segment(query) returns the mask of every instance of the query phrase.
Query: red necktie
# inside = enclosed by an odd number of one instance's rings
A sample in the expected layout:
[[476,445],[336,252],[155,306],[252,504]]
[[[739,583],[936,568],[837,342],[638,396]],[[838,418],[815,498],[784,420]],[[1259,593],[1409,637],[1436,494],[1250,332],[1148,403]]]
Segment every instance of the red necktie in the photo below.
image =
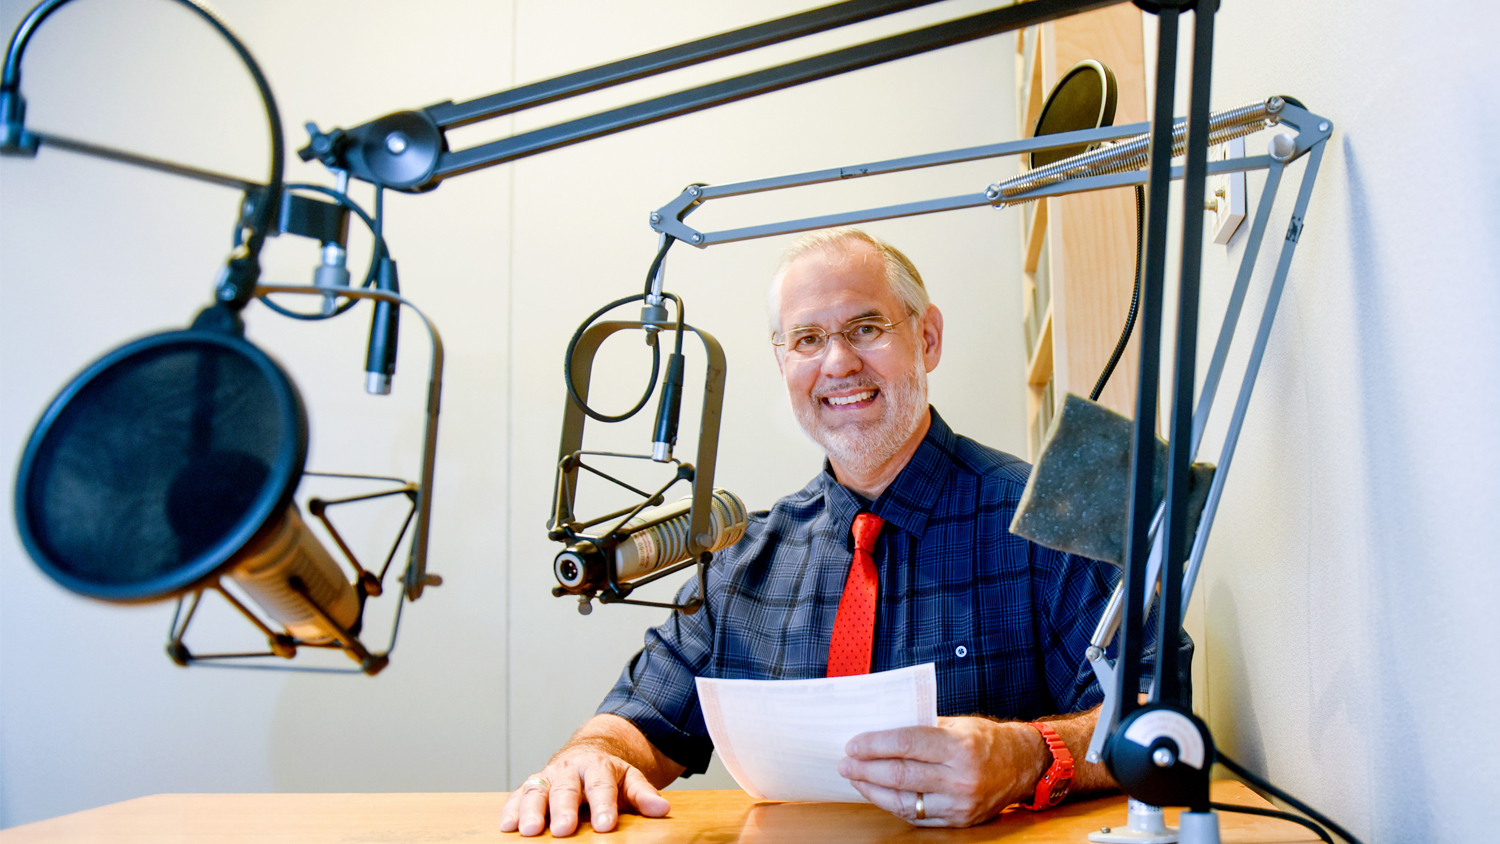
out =
[[859,512],[855,518],[852,529],[855,547],[853,559],[831,636],[827,677],[866,674],[870,672],[878,583],[878,574],[872,553],[884,520],[870,512]]

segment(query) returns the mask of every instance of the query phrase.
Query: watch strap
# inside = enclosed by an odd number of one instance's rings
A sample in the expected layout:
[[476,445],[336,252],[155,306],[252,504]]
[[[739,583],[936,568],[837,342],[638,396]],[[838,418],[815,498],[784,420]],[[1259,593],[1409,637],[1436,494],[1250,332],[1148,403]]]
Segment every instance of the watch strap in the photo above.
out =
[[1039,732],[1052,755],[1052,763],[1038,782],[1033,802],[1019,804],[1025,808],[1037,811],[1048,809],[1060,803],[1069,792],[1074,774],[1074,760],[1065,743],[1050,725],[1040,722],[1027,722]]

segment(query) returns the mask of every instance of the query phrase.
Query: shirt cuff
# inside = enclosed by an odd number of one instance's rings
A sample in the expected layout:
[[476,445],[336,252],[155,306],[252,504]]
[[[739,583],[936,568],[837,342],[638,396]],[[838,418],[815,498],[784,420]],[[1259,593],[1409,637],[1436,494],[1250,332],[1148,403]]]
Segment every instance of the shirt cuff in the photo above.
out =
[[683,776],[705,773],[714,748],[711,741],[706,735],[690,733],[679,728],[650,703],[626,690],[616,688],[608,694],[597,710],[597,714],[613,714],[630,722],[662,753],[686,769]]

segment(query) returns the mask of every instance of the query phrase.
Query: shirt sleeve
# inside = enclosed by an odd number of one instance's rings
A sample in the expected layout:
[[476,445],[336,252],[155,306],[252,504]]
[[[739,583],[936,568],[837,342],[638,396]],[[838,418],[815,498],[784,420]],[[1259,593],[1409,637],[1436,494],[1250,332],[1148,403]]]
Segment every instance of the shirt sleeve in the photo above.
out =
[[[1102,703],[1104,696],[1086,656],[1086,649],[1111,594],[1121,575],[1120,569],[1111,564],[1036,547],[1044,562],[1035,569],[1052,575],[1040,585],[1036,593],[1044,605],[1038,608],[1038,617],[1044,620],[1043,656],[1046,682],[1060,713],[1084,711]],[[1140,694],[1149,692],[1155,668],[1159,607],[1154,603],[1145,625],[1145,639],[1140,660]],[[1191,665],[1194,643],[1184,630],[1179,639],[1179,677],[1185,692],[1191,694]],[[1106,651],[1111,659],[1117,658],[1118,634]]]
[[1058,714],[1084,711],[1102,703],[1103,694],[1086,656],[1086,650],[1118,576],[1118,570],[1111,565],[1033,545],[1034,560],[1033,569],[1041,578],[1032,592],[1041,605],[1035,609],[1041,622],[1041,647],[1045,682]]
[[[686,768],[685,775],[704,773],[713,749],[698,701],[695,678],[706,671],[710,661],[713,637],[712,610],[706,602],[697,612],[690,615],[675,610],[666,622],[647,631],[644,646],[628,663],[614,686],[596,712],[614,714],[631,722],[662,753]],[[697,593],[697,581],[694,577],[677,593],[678,604]]]

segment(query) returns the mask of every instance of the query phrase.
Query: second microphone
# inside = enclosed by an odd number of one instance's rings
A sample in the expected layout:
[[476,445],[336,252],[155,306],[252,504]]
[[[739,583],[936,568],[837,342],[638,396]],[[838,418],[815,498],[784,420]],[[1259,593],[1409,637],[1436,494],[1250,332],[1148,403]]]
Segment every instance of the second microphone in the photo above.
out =
[[[603,587],[608,581],[609,566],[613,567],[616,583],[624,584],[689,559],[688,541],[691,499],[684,498],[673,504],[647,510],[625,524],[618,532],[625,535],[611,546],[608,540],[582,541],[570,545],[557,555],[553,566],[556,579],[565,591],[574,594]],[[710,528],[713,539],[706,551],[716,552],[735,543],[743,536],[748,520],[747,510],[739,498],[728,490],[716,489],[711,497]]]

